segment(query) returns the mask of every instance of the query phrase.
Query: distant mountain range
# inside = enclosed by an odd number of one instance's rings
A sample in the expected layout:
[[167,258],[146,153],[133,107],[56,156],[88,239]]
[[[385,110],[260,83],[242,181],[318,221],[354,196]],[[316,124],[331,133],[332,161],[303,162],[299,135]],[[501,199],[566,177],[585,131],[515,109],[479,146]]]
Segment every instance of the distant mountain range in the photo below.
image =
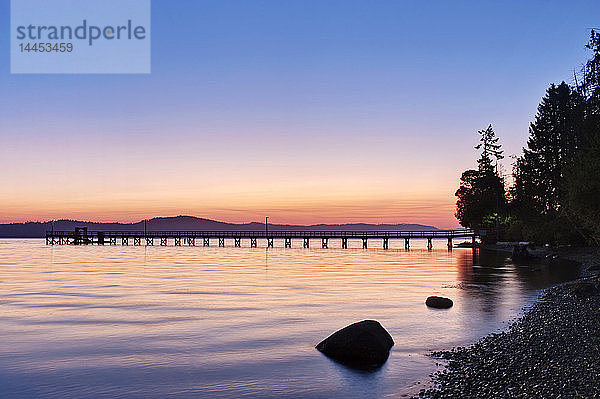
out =
[[[53,229],[57,231],[72,231],[77,227],[87,227],[92,231],[144,231],[144,221],[133,223],[104,223],[69,220],[54,221],[54,228],[51,222],[35,222],[4,224],[0,224],[0,238],[40,238],[45,237],[45,232]],[[257,231],[265,229],[265,224],[256,222],[240,224],[222,222],[189,216],[179,216],[175,217],[162,217],[149,219],[146,224],[147,231]],[[316,231],[426,231],[439,230],[435,227],[417,224],[320,224],[307,226],[299,225],[285,225],[269,223],[269,230],[274,231],[309,230]]]

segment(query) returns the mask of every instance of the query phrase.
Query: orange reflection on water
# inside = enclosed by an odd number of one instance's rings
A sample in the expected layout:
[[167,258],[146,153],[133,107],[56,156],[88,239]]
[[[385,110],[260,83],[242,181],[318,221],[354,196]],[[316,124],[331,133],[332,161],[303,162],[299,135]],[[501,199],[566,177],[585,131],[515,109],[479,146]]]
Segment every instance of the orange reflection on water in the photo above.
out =
[[[330,240],[330,249],[301,249],[301,242],[293,242],[293,249],[237,248],[192,247],[46,247],[42,240],[0,240],[0,303],[3,322],[0,328],[0,378],[8,382],[3,388],[12,396],[35,397],[35,392],[52,391],[59,397],[82,397],[102,393],[112,397],[135,394],[147,397],[184,396],[203,397],[237,397],[242,396],[279,397],[373,394],[380,396],[397,393],[428,373],[433,362],[423,354],[430,350],[462,345],[503,326],[541,287],[572,276],[576,269],[561,268],[563,275],[546,267],[538,272],[515,266],[503,254],[475,253],[468,249],[426,251],[424,242],[414,241],[410,252],[398,247],[405,243],[392,241],[390,250],[374,249],[362,250],[360,241],[350,242],[351,249],[341,250],[336,240]],[[375,374],[356,373],[328,360],[313,348],[315,344],[335,330],[360,319],[377,319],[389,330],[396,343],[387,364]],[[436,293],[452,298],[456,305],[446,312],[425,308],[425,297]],[[444,248],[446,242],[434,242],[435,248]]]

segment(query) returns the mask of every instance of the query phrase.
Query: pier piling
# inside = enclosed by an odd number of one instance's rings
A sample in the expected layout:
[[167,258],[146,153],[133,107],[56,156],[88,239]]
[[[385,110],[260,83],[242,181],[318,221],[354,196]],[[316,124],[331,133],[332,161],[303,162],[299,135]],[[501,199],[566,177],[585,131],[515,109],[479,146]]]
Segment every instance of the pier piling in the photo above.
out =
[[235,247],[241,247],[242,239],[249,238],[251,248],[257,248],[257,239],[266,239],[268,248],[274,248],[274,239],[283,239],[285,248],[291,248],[293,239],[302,239],[304,248],[310,248],[310,239],[321,239],[321,248],[329,248],[329,238],[341,239],[341,248],[347,249],[349,239],[362,239],[362,249],[368,249],[368,239],[381,239],[384,250],[390,248],[390,240],[403,239],[406,251],[410,248],[410,239],[414,238],[426,240],[428,249],[433,250],[433,239],[446,239],[448,249],[452,251],[454,238],[470,238],[474,245],[479,234],[477,231],[468,229],[425,231],[310,231],[305,230],[295,231],[173,231],[87,231],[87,228],[78,228],[74,231],[66,232],[47,231],[45,239],[46,245],[116,245],[120,239],[122,246],[128,246],[132,237],[134,246],[141,246],[143,239],[146,246],[153,246],[155,237],[159,241],[161,246],[169,246],[169,240],[173,238],[174,246],[182,246],[182,241],[189,246],[195,246],[195,239],[202,239],[203,247],[209,247],[211,238],[218,239],[219,247],[225,247],[226,239],[233,239]]

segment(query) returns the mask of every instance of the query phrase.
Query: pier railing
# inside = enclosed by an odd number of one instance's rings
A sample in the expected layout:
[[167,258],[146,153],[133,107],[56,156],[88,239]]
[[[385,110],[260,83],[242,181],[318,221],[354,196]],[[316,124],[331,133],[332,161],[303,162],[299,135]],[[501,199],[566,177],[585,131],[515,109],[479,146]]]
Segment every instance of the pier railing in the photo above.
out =
[[[145,232],[141,231],[89,231],[83,236],[94,237],[101,235],[105,237],[153,237],[157,238],[164,237],[172,238],[176,237],[217,238],[301,238],[309,237],[313,238],[361,238],[365,237],[370,238],[425,238],[470,237],[476,234],[472,229],[455,229],[453,230],[417,231],[305,231],[301,230],[293,231],[219,231],[149,231]],[[78,235],[75,231],[47,231],[46,236],[65,237],[74,237]]]
[[456,238],[470,238],[474,241],[479,234],[475,231],[470,229],[435,230],[427,231],[385,231],[371,230],[367,231],[307,230],[281,231],[276,230],[246,231],[222,231],[218,230],[206,231],[89,231],[85,228],[78,228],[73,231],[47,231],[46,236],[46,245],[63,245],[67,244],[78,245],[94,244],[101,245],[117,245],[117,239],[123,245],[129,245],[129,240],[133,240],[133,245],[142,245],[142,240],[145,245],[154,245],[154,239],[160,240],[160,245],[165,246],[169,240],[173,241],[175,246],[179,246],[183,243],[192,246],[196,244],[196,239],[201,239],[203,246],[209,246],[211,239],[218,239],[219,246],[225,246],[225,239],[233,239],[236,247],[241,246],[241,239],[250,239],[251,247],[257,247],[257,239],[267,239],[267,246],[272,247],[274,239],[285,239],[285,247],[291,247],[291,239],[302,239],[305,247],[310,247],[310,239],[321,239],[322,248],[327,248],[329,239],[342,239],[342,248],[348,248],[348,239],[361,239],[363,243],[363,248],[367,248],[368,239],[382,239],[384,248],[389,248],[389,239],[404,239],[406,248],[410,246],[409,239],[427,239],[428,247],[432,247],[432,239],[448,239],[448,248],[452,247],[452,240]]

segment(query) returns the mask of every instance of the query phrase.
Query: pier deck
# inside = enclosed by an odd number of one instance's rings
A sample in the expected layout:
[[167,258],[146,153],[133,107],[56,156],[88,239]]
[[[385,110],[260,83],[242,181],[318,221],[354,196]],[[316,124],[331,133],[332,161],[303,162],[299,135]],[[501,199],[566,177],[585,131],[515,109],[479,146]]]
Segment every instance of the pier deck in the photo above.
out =
[[368,240],[377,239],[383,241],[383,248],[388,249],[390,240],[404,239],[405,248],[410,248],[410,239],[427,239],[428,248],[432,248],[432,239],[446,239],[448,247],[452,248],[452,239],[470,239],[474,241],[479,235],[476,231],[469,229],[437,230],[429,231],[307,231],[303,230],[293,231],[132,231],[89,231],[85,228],[78,228],[73,231],[47,231],[46,236],[46,245],[155,245],[167,246],[171,241],[175,246],[187,245],[196,246],[196,239],[203,246],[210,246],[212,240],[218,240],[219,247],[225,247],[225,239],[234,240],[234,247],[241,247],[241,240],[245,239],[250,241],[250,247],[257,247],[257,239],[267,240],[267,247],[273,247],[273,239],[283,239],[286,247],[291,247],[293,239],[302,239],[304,248],[310,247],[311,240],[319,239],[322,248],[328,248],[328,239],[341,239],[342,248],[348,248],[348,239],[362,239],[364,249],[368,247]]

